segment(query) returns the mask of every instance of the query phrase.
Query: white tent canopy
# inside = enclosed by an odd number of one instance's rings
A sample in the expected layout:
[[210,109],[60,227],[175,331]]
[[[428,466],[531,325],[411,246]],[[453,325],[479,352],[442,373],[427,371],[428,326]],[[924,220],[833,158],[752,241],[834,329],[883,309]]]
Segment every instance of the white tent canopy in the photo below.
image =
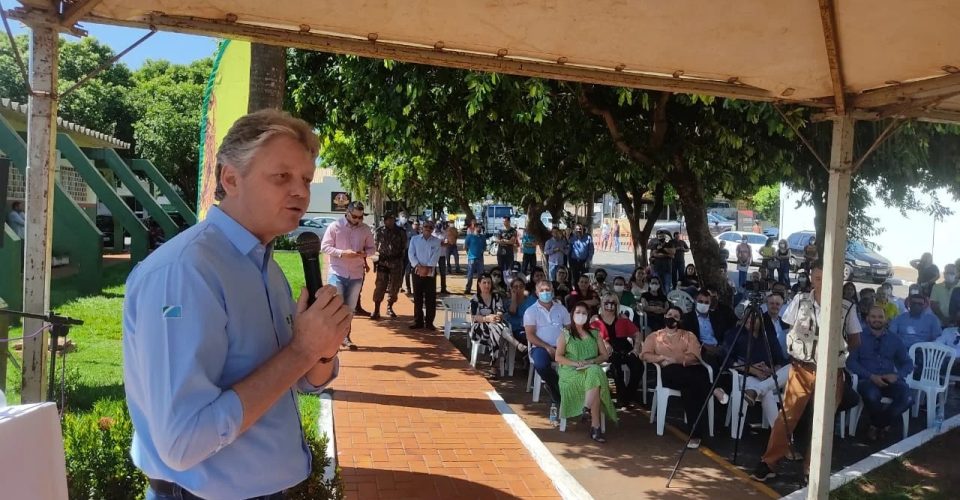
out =
[[[953,0],[794,0],[777,2],[768,0],[394,0],[203,0],[23,0],[13,16],[34,27],[31,57],[31,122],[29,135],[27,263],[25,273],[25,309],[39,314],[49,309],[49,277],[52,171],[52,120],[56,115],[56,32],[77,31],[78,20],[241,39],[256,42],[444,66],[611,85],[799,104],[823,109],[822,117],[835,120],[825,243],[824,330],[837,332],[840,325],[840,285],[846,236],[848,200],[853,167],[853,127],[856,120],[895,117],[960,123],[960,2]],[[828,490],[836,378],[838,337],[829,334],[819,348],[809,497],[825,497]],[[44,352],[39,339],[24,346],[25,359],[42,360]],[[25,373],[24,395],[37,394],[43,377]]]

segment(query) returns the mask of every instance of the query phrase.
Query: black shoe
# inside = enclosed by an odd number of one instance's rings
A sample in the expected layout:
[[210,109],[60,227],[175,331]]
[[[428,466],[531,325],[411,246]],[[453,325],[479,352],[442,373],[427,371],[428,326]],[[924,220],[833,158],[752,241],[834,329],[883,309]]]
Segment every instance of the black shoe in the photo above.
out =
[[345,338],[342,344],[343,347],[347,347],[350,351],[354,351],[358,350],[358,346],[356,346],[349,338]]
[[591,410],[587,407],[583,407],[583,408],[580,421],[582,422],[580,423],[587,423],[591,421]]
[[375,310],[370,316],[370,319],[373,320],[380,320],[381,318],[380,312]]
[[433,324],[432,324],[425,325],[424,329],[431,331],[437,331],[437,329]]
[[415,323],[409,327],[412,330],[419,330],[424,328],[424,325],[419,323]]
[[439,295],[450,295],[450,292],[446,290],[441,290],[439,293]]
[[751,475],[751,478],[757,481],[762,482],[766,482],[768,479],[776,477],[776,473],[764,462],[762,460],[757,466],[754,471]]
[[605,443],[606,440],[601,431],[600,427],[591,428],[590,438],[599,443]]
[[359,316],[368,317],[372,314],[365,310],[361,307],[357,306],[355,309],[354,314],[355,316]]
[[392,306],[388,306],[387,309],[387,314],[391,319],[395,319],[398,317],[397,315],[392,308]]

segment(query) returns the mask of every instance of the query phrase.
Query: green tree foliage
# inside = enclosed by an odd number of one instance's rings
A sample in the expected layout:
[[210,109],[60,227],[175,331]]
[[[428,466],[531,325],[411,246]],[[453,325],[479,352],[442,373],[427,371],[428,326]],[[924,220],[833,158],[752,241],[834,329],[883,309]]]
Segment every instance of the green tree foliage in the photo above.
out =
[[752,205],[762,218],[769,221],[778,221],[780,212],[780,183],[760,187],[752,197]]
[[134,85],[127,92],[126,104],[138,119],[133,125],[135,141],[135,151],[138,156],[150,159],[158,168],[168,181],[177,186],[188,200],[196,199],[198,154],[197,142],[199,135],[204,87],[212,66],[212,59],[206,58],[187,65],[172,64],[167,61],[147,61],[133,76]]

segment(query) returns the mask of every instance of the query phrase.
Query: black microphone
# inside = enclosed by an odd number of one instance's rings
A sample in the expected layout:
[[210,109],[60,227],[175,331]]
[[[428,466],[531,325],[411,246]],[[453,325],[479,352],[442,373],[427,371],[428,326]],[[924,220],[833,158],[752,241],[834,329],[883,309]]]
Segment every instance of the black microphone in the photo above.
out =
[[304,232],[299,235],[297,239],[298,250],[302,260],[306,285],[308,293],[308,306],[314,303],[316,294],[322,285],[319,257],[321,243],[318,235],[312,232]]

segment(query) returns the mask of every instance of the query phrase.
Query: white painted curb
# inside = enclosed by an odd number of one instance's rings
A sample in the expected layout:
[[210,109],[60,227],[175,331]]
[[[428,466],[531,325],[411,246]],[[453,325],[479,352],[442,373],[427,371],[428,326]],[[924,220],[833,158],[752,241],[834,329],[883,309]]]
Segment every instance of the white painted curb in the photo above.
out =
[[[945,433],[960,426],[960,415],[956,415],[943,422],[942,429],[939,433],[934,429],[927,429],[898,442],[887,448],[879,451],[852,465],[832,475],[830,479],[830,491],[836,489],[899,457],[931,440],[938,435]],[[807,498],[807,488],[803,488],[783,497],[786,500],[798,500]]]
[[592,500],[593,498],[573,476],[564,468],[536,435],[509,406],[496,391],[490,391],[486,393],[503,417],[549,479],[553,482],[554,486],[563,499],[570,500]]
[[328,390],[320,394],[320,415],[318,419],[318,428],[327,438],[327,444],[325,448],[326,456],[329,460],[329,465],[325,468],[323,478],[327,482],[334,478],[337,465],[336,443],[334,429],[333,402],[332,395]]

